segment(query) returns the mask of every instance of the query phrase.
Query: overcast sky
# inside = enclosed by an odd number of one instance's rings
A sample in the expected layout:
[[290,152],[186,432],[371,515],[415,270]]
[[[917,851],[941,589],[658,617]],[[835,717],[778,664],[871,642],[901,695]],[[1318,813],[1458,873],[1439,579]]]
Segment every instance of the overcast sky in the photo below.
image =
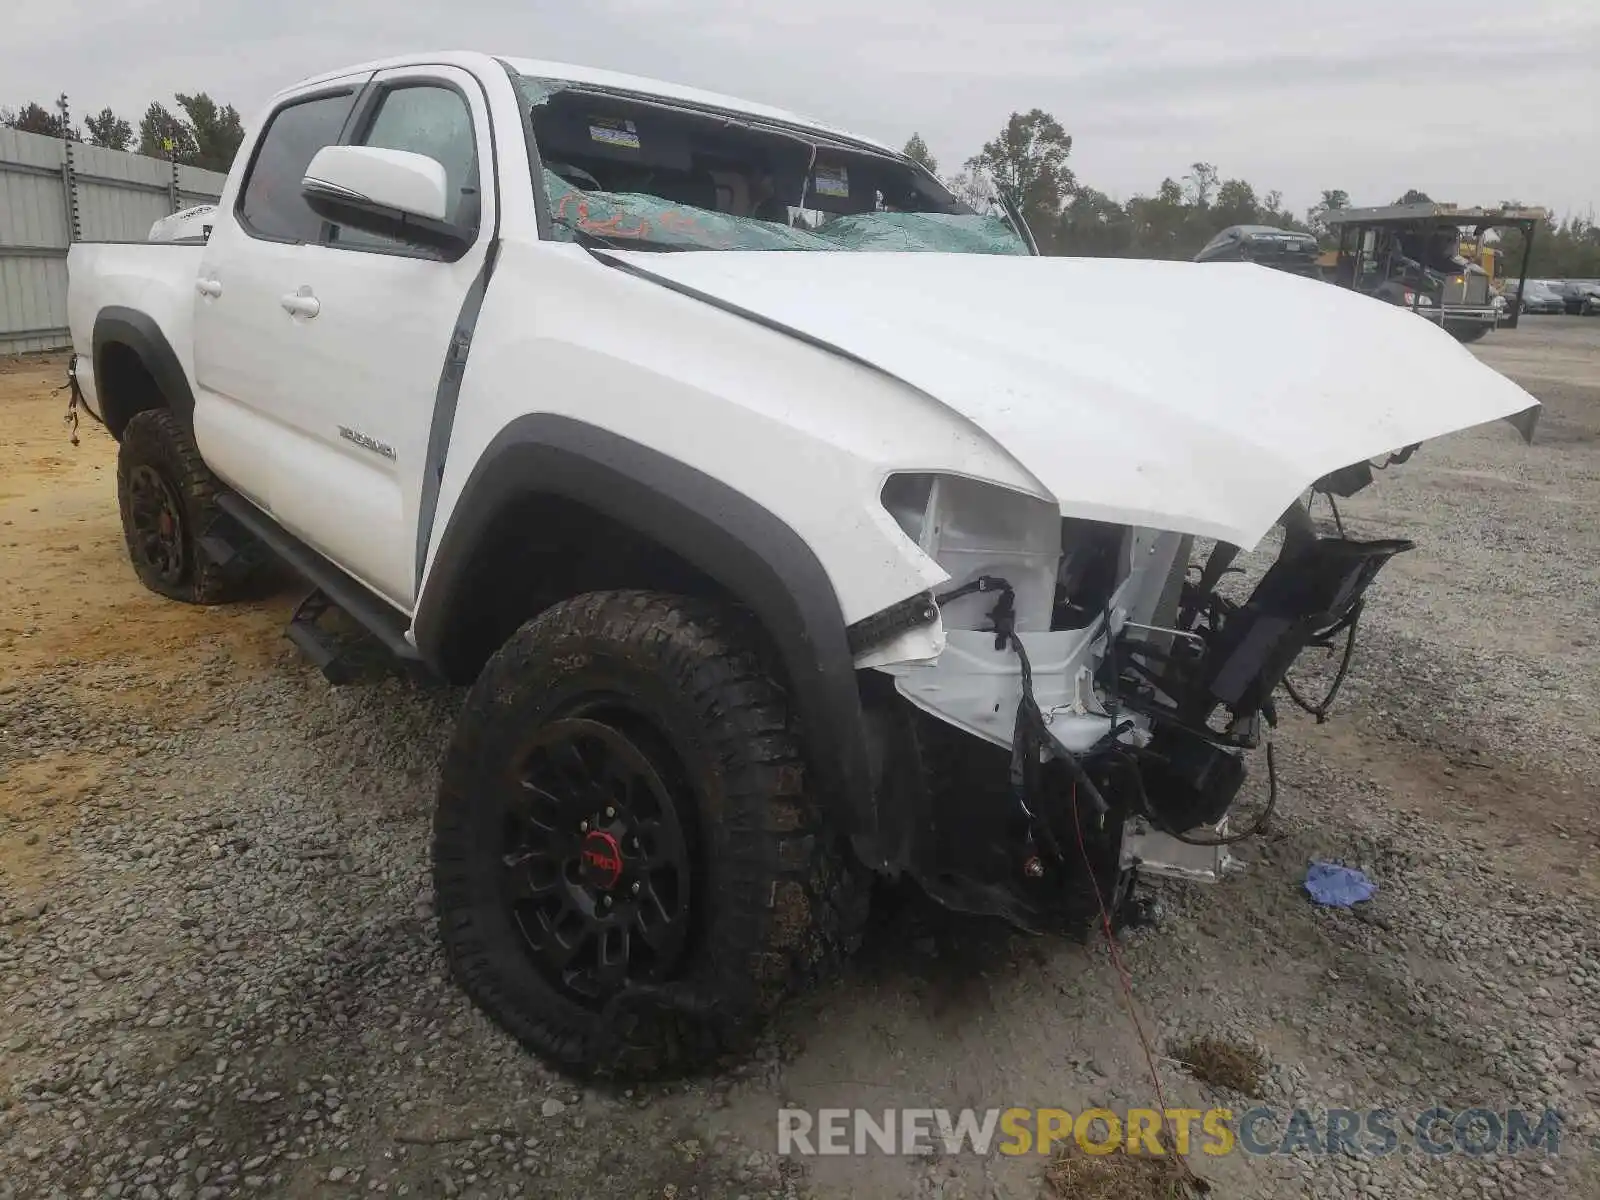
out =
[[949,174],[999,129],[1011,111],[1046,108],[1075,136],[1072,162],[1080,181],[1125,199],[1204,159],[1303,210],[1324,188],[1343,187],[1356,203],[1386,203],[1411,186],[1464,205],[1514,198],[1584,215],[1600,205],[1600,0],[1347,0],[1298,8],[1275,0],[1127,0],[1091,8],[1065,0],[515,0],[457,0],[419,5],[387,0],[278,4],[255,0],[19,0],[9,6],[0,48],[0,105],[49,100],[65,89],[77,116],[109,104],[136,125],[148,100],[199,89],[238,107],[252,127],[267,96],[299,77],[385,54],[450,47],[579,62],[664,78],[781,105],[898,145],[919,130]]

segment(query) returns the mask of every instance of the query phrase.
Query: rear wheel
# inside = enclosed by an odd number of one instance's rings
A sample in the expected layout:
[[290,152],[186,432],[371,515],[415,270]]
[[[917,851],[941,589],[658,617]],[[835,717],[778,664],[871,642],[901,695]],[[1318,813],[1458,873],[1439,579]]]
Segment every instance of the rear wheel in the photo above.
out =
[[1447,324],[1446,328],[1457,340],[1463,343],[1470,343],[1478,341],[1486,335],[1490,327],[1486,324],[1474,322],[1461,324]]
[[455,975],[481,1008],[532,1050],[575,1074],[641,1077],[691,1070],[744,1043],[783,996],[837,961],[859,936],[867,891],[845,848],[828,836],[806,789],[800,742],[780,686],[764,667],[754,630],[739,617],[702,602],[646,592],[607,592],[566,600],[522,627],[485,667],[462,712],[443,774],[435,825],[434,876],[442,937]]
[[151,409],[134,414],[122,432],[117,463],[119,506],[129,557],[141,581],[148,589],[177,600],[204,605],[223,603],[238,597],[239,583],[225,574],[199,550],[198,537],[220,513],[215,501],[217,485],[188,432],[168,409]]

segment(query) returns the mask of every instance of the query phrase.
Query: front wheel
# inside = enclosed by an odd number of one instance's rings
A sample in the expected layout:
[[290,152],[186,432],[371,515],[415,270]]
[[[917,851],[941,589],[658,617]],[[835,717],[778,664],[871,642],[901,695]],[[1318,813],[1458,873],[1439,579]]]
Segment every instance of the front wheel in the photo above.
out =
[[1486,324],[1473,322],[1462,324],[1447,324],[1446,328],[1457,340],[1463,343],[1473,343],[1484,337],[1491,327]]
[[692,1071],[745,1042],[782,996],[838,959],[859,934],[866,892],[844,846],[827,834],[806,784],[801,747],[782,687],[764,666],[756,632],[744,618],[705,602],[647,592],[603,592],[561,602],[523,626],[489,662],[469,695],[445,763],[435,821],[434,878],[441,934],[454,975],[479,1006],[527,1047],[575,1074],[644,1077]]

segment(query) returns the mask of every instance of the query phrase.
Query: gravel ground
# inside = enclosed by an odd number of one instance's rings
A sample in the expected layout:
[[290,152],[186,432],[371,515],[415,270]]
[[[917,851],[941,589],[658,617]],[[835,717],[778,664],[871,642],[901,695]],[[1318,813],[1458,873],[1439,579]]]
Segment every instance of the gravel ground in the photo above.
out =
[[[847,979],[786,1009],[752,1062],[671,1088],[574,1086],[507,1042],[448,983],[433,927],[425,851],[436,769],[460,693],[392,678],[331,690],[277,638],[292,595],[217,613],[183,609],[140,592],[120,554],[105,435],[89,430],[73,452],[55,427],[59,364],[33,360],[0,370],[0,995],[0,1197],[524,1197],[1035,1196],[1041,1159],[963,1156],[780,1159],[774,1152],[778,1106],[1149,1105],[1154,1091],[1105,949],[1023,938],[986,922],[948,920],[912,900],[883,915]],[[1592,1112],[1600,1098],[1600,878],[1593,797],[1600,782],[1594,614],[1600,606],[1600,321],[1552,318],[1493,335],[1478,351],[1546,402],[1541,436],[1530,449],[1503,425],[1433,443],[1343,507],[1355,533],[1417,539],[1376,585],[1355,670],[1332,722],[1289,716],[1278,734],[1283,799],[1271,834],[1241,851],[1248,867],[1218,888],[1162,888],[1163,924],[1128,936],[1122,951],[1168,1104],[1388,1109],[1558,1107],[1568,1116],[1561,1154],[1195,1156],[1216,1197],[1600,1196]],[[1197,1083],[1166,1056],[1195,1033],[1258,1045],[1270,1064],[1259,1101]],[[1309,858],[1362,865],[1381,885],[1376,900],[1352,912],[1313,909],[1298,888]]]

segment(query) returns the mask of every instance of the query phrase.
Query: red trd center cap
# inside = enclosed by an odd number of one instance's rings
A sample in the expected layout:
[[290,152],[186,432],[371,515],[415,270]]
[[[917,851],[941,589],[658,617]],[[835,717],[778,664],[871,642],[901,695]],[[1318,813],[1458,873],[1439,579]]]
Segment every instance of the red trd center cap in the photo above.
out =
[[587,834],[581,846],[580,857],[582,873],[588,883],[608,890],[615,886],[623,872],[623,861],[619,844],[614,836],[608,832],[596,830]]

